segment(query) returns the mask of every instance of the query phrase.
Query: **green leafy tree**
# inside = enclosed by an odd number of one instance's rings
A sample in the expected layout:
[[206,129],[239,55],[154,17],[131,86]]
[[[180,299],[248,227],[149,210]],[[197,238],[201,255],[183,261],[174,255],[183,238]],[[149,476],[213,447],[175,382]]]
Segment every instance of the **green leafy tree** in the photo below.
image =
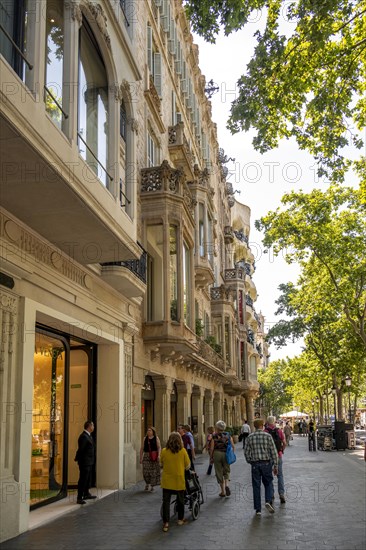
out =
[[261,387],[261,396],[265,401],[268,411],[272,411],[274,415],[278,416],[286,410],[292,404],[292,395],[289,382],[284,379],[282,375],[282,371],[286,363],[284,360],[272,361],[267,369],[258,371],[258,381]]
[[[364,155],[353,161],[348,158],[347,145],[361,150],[363,143],[361,136],[366,124],[366,9],[365,0],[301,0],[290,2],[286,0],[185,0],[186,9],[194,31],[212,43],[221,28],[227,35],[245,26],[254,11],[261,10],[267,16],[265,32],[256,31],[257,46],[245,74],[238,79],[238,94],[232,105],[228,126],[233,133],[254,128],[258,131],[253,141],[254,147],[262,153],[277,146],[280,139],[295,137],[300,148],[307,150],[318,160],[318,175],[326,175],[333,181],[342,181],[348,168],[353,165],[364,185],[366,181],[366,159]],[[282,18],[288,21],[293,31],[289,37],[282,33]]]
[[[309,281],[307,306],[309,312],[316,311],[322,320],[328,320],[329,315],[333,323],[343,315],[365,350],[366,348],[366,224],[366,219],[360,191],[332,185],[325,193],[315,189],[309,194],[292,192],[283,196],[282,203],[286,208],[270,212],[255,224],[257,229],[265,231],[264,243],[267,248],[272,247],[276,255],[282,250],[288,263],[299,262],[302,270],[302,279],[301,284],[304,289]],[[294,289],[289,286],[283,299],[286,307],[295,308]],[[304,317],[299,317],[292,328],[294,333],[303,331]],[[283,326],[284,331],[290,328]]]

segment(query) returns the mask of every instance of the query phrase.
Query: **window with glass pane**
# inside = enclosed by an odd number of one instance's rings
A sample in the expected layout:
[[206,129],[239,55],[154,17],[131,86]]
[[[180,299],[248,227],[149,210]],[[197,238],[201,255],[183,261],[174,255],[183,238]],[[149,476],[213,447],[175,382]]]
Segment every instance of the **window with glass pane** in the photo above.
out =
[[183,301],[184,321],[187,326],[191,327],[191,302],[190,298],[191,280],[191,269],[190,250],[186,242],[184,242],[183,249]]
[[171,320],[178,321],[178,278],[177,255],[177,228],[171,224],[170,228],[169,239],[169,250],[170,258],[169,256],[170,279],[170,312]]
[[108,97],[108,82],[107,73],[99,47],[87,21],[83,18],[83,24],[80,31],[79,95],[79,119],[78,123],[79,143],[79,152],[83,158],[105,186],[109,188],[109,178],[107,173],[108,159],[108,116],[109,112]]
[[214,259],[214,253],[213,232],[213,225],[212,220],[210,216],[208,216],[208,234],[207,253],[208,259],[210,263],[211,267],[213,267]]
[[32,421],[31,481],[30,501],[32,505],[44,500],[57,496],[62,489],[64,482],[63,475],[64,447],[65,381],[65,348],[63,342],[57,338],[48,336],[41,333],[37,333],[34,357],[34,375]]
[[27,0],[1,0],[0,5],[0,20],[1,26],[6,30],[7,36],[4,31],[0,31],[0,52],[13,69],[24,82],[25,80],[25,62],[14,45],[14,43],[27,58],[27,14],[28,4]]
[[204,243],[204,205],[201,203],[199,203],[199,249],[200,257],[204,257],[205,256]]
[[45,73],[45,98],[46,110],[57,126],[61,128],[62,123],[63,95],[63,69],[64,47],[64,31],[63,0],[47,0],[46,15],[46,54]]
[[163,225],[153,225],[147,227],[147,250],[148,254],[147,267],[147,291],[146,295],[147,305],[146,312],[148,321],[159,321],[163,319],[164,296],[163,287],[164,289],[163,264]]

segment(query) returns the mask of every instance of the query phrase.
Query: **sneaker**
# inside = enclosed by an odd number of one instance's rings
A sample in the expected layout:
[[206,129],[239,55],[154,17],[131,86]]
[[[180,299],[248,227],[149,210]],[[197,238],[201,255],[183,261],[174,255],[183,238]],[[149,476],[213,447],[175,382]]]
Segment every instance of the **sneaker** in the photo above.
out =
[[261,511],[257,510],[256,512],[256,516],[261,516]]
[[266,501],[265,506],[268,512],[272,513],[276,512],[275,511],[271,503]]
[[282,503],[286,503],[286,500],[284,495],[282,493],[280,496],[280,502]]
[[225,489],[226,495],[226,496],[230,496],[231,495],[231,491],[229,487],[227,485]]

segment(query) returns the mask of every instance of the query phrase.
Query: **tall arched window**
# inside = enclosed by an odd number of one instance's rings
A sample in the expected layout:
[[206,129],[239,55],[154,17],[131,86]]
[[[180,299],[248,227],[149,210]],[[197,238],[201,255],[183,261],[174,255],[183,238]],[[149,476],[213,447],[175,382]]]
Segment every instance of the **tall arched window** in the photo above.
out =
[[110,188],[111,178],[108,174],[108,117],[109,113],[108,96],[108,82],[107,73],[103,58],[93,33],[85,17],[83,17],[83,23],[80,30],[79,45],[79,101],[78,126],[79,150],[82,157],[106,187]]
[[62,121],[65,116],[65,110],[63,104],[63,73],[64,51],[64,4],[63,0],[48,0],[46,8],[46,33],[45,86],[45,100],[46,110],[51,118],[58,127],[62,128]]

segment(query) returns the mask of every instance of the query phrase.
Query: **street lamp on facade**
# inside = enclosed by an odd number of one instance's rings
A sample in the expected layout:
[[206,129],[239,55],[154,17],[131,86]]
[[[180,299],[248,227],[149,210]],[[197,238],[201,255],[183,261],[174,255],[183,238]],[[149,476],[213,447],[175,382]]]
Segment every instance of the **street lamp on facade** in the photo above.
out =
[[349,421],[351,424],[352,420],[351,408],[350,393],[350,387],[352,383],[352,380],[350,376],[348,374],[345,378],[345,382],[348,389],[348,393],[349,409]]
[[334,418],[335,422],[337,420],[337,416],[336,401],[337,388],[333,385],[331,389],[333,395],[334,403]]

